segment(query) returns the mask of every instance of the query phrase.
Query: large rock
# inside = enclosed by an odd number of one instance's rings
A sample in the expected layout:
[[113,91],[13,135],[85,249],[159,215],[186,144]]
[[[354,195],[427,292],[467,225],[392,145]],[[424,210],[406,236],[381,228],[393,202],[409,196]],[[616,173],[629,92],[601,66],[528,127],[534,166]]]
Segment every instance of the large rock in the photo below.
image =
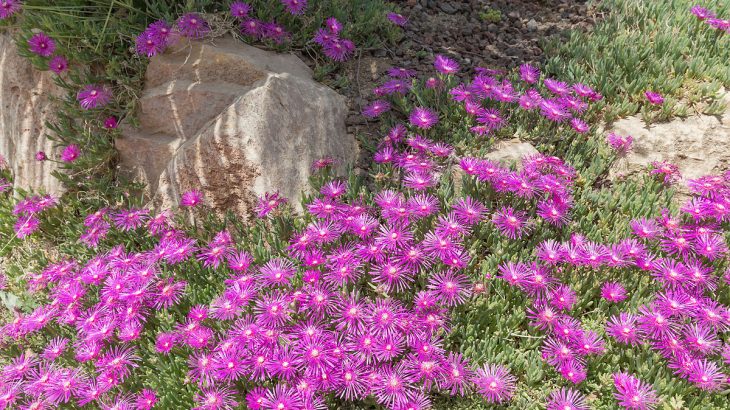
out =
[[[625,157],[618,160],[611,171],[613,177],[632,174],[643,171],[654,161],[667,161],[677,165],[684,180],[697,178],[706,175],[717,174],[730,168],[730,94],[725,94],[724,98],[728,105],[728,109],[722,116],[696,115],[682,119],[678,118],[669,122],[647,125],[637,115],[616,121],[609,131],[624,136],[631,135],[634,140],[632,149]],[[685,184],[679,184],[680,189]]]
[[62,96],[63,90],[54,83],[51,71],[42,72],[35,69],[28,60],[18,55],[17,47],[9,33],[0,33],[0,153],[7,161],[14,178],[15,187],[40,191],[57,195],[62,192],[61,183],[50,174],[56,167],[55,163],[50,161],[39,162],[35,160],[35,154],[39,151],[45,151],[50,158],[54,153],[53,143],[45,136],[49,131],[45,123],[54,119],[54,107],[51,101],[51,96]]
[[242,215],[249,214],[258,195],[277,190],[297,205],[300,201],[302,191],[308,189],[311,162],[326,156],[338,159],[343,164],[354,161],[358,152],[355,138],[345,132],[346,105],[344,97],[313,80],[310,69],[294,55],[265,52],[230,38],[223,38],[211,43],[187,43],[152,59],[147,70],[145,89],[141,98],[139,114],[140,128],[123,127],[123,135],[116,144],[121,154],[123,168],[133,171],[136,177],[146,184],[155,205],[165,207],[176,206],[182,192],[196,188],[203,192],[207,204],[219,210],[233,210]]

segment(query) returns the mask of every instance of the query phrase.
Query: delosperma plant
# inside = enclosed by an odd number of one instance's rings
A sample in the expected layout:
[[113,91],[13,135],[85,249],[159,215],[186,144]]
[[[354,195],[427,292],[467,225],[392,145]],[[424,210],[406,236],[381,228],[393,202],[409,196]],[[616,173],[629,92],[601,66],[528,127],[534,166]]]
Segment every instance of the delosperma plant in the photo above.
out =
[[[603,189],[601,177],[613,159],[631,152],[633,137],[597,133],[597,107],[605,105],[600,87],[582,82],[571,83],[527,63],[513,71],[465,67],[446,55],[436,54],[431,75],[419,79],[411,69],[392,67],[363,110],[362,116],[383,126],[378,141],[363,141],[373,160],[367,176],[340,178],[332,174],[334,159],[324,158],[312,165],[312,194],[305,196],[301,215],[276,191],[260,197],[251,222],[243,223],[227,214],[222,220],[207,209],[204,187],[181,194],[179,209],[152,210],[120,201],[99,208],[83,207],[72,198],[30,194],[14,201],[6,170],[0,178],[0,231],[7,234],[0,255],[11,245],[24,250],[14,257],[29,263],[0,276],[0,289],[17,293],[20,307],[9,313],[0,331],[0,408],[205,409],[264,409],[381,408],[407,410],[435,408],[512,408],[583,409],[724,408],[730,362],[727,242],[730,213],[730,172],[682,182],[676,165],[658,161],[644,173]],[[136,34],[134,51],[145,58],[161,52],[178,37],[199,38],[214,30],[203,14],[187,11],[173,21],[157,20]],[[118,119],[105,110],[114,98],[108,85],[94,81],[78,87],[74,103],[111,133]],[[290,36],[252,15],[263,6],[235,1],[227,11],[247,35],[276,43]],[[342,20],[326,19],[312,40],[337,62],[353,53]],[[534,142],[544,153],[524,156],[511,163],[486,158],[494,143],[515,135]],[[52,62],[54,39],[36,34],[28,40],[29,50]],[[313,2],[281,0],[282,19],[304,17]],[[59,159],[72,164],[89,155],[76,144],[65,144]],[[672,185],[686,183],[690,194],[679,209],[670,201]],[[46,240],[60,240],[62,252],[35,251],[31,245]],[[17,2],[0,0],[0,19],[17,14]],[[646,88],[647,102],[662,110],[663,97]],[[391,12],[386,18],[398,27],[408,23],[404,16]],[[699,20],[718,19],[702,8],[692,8]],[[54,72],[64,73],[65,57],[47,65]]]

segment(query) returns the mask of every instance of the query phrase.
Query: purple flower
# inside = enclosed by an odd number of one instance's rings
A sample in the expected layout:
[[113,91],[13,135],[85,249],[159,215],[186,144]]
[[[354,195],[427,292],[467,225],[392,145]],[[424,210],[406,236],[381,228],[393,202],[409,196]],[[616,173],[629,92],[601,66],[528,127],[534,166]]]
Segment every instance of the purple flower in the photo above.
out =
[[392,105],[388,101],[382,100],[377,100],[363,108],[362,114],[366,117],[371,118],[375,118],[386,112],[390,111]]
[[353,42],[346,39],[342,39],[335,37],[326,42],[323,46],[324,52],[326,56],[335,61],[340,62],[345,61],[351,57],[355,50],[355,46]]
[[601,290],[601,297],[605,299],[610,302],[617,303],[621,302],[627,298],[627,293],[625,288],[620,283],[614,282],[607,282],[602,285]]
[[662,177],[662,180],[665,184],[670,185],[674,183],[680,179],[681,175],[679,170],[677,166],[671,163],[664,161],[655,161],[651,163],[650,175],[658,175]]
[[694,5],[690,10],[692,14],[696,16],[698,20],[704,20],[708,19],[713,18],[715,17],[715,13],[710,10],[707,9],[698,5]]
[[570,123],[572,128],[578,133],[582,134],[586,133],[590,130],[590,126],[584,121],[578,118],[573,118]]
[[194,207],[202,202],[202,193],[197,190],[193,190],[185,192],[181,195],[180,205],[186,207]]
[[626,373],[613,373],[614,385],[616,389],[614,395],[619,405],[626,409],[643,410],[653,409],[658,402],[657,394],[652,387],[633,376]]
[[115,129],[118,127],[118,123],[117,118],[113,116],[109,116],[104,120],[104,124],[103,125],[105,129]]
[[633,136],[620,136],[611,132],[606,138],[607,143],[620,155],[624,155],[628,153],[631,149],[633,142]]
[[391,12],[390,11],[387,15],[387,19],[397,26],[404,27],[408,23],[408,19],[402,15],[397,13]]
[[35,159],[38,161],[45,161],[47,158],[47,156],[45,152],[43,151],[38,151],[35,156]]
[[54,40],[48,36],[44,33],[40,32],[35,34],[28,40],[28,44],[31,52],[37,55],[44,57],[50,57],[55,52],[56,46]]
[[457,73],[459,70],[459,64],[455,61],[445,56],[439,54],[435,56],[434,66],[436,70],[442,74],[449,75]]
[[556,80],[547,78],[542,82],[548,90],[552,93],[559,96],[565,96],[569,94],[571,90],[570,86],[566,83]]
[[411,125],[423,129],[429,129],[435,125],[438,121],[438,114],[434,111],[427,108],[419,107],[415,107],[410,114],[409,119]]
[[305,9],[307,6],[307,0],[280,0],[282,4],[286,7],[289,13],[293,15],[299,15],[303,14]]
[[29,235],[33,233],[39,228],[40,222],[34,215],[27,215],[19,217],[14,226],[17,238],[22,239]]
[[578,391],[568,388],[562,388],[559,390],[553,391],[548,398],[547,406],[547,410],[588,410],[589,408],[583,395]]
[[194,39],[198,39],[203,37],[210,32],[210,28],[207,22],[197,13],[186,13],[178,19],[177,24],[178,30],[182,36]]
[[230,5],[230,12],[232,16],[238,19],[243,19],[247,17],[252,10],[252,8],[249,4],[242,1],[236,1]]
[[17,12],[21,9],[21,4],[20,0],[2,0],[0,3],[0,21],[8,18]]
[[50,70],[57,74],[60,74],[68,69],[68,62],[64,56],[57,55],[50,60],[48,64]]
[[494,213],[492,220],[501,234],[506,236],[511,239],[516,239],[520,237],[525,233],[529,231],[529,226],[527,223],[527,214],[522,211],[516,211],[510,207],[504,207]]
[[519,67],[520,71],[520,78],[524,81],[530,84],[535,84],[539,79],[540,75],[540,71],[539,69],[528,64],[523,64]]
[[638,345],[643,338],[643,332],[637,328],[637,316],[627,313],[621,313],[618,317],[614,316],[610,318],[606,326],[606,333],[622,343],[632,345]]
[[651,91],[645,91],[645,96],[650,103],[654,105],[661,105],[664,103],[664,99],[662,95],[658,93]]
[[515,388],[516,379],[504,366],[491,364],[486,364],[477,370],[472,378],[472,382],[476,385],[477,391],[490,403],[503,403],[510,400],[514,392]]
[[335,36],[339,35],[339,34],[342,29],[342,25],[336,18],[332,17],[331,17],[326,20],[325,25],[327,29],[331,35]]
[[105,86],[93,84],[85,86],[78,94],[77,98],[82,108],[86,110],[105,106],[107,104],[111,101],[112,96],[110,91]]
[[62,152],[61,157],[62,161],[67,162],[73,162],[79,157],[80,153],[80,149],[76,144],[72,144],[65,147]]

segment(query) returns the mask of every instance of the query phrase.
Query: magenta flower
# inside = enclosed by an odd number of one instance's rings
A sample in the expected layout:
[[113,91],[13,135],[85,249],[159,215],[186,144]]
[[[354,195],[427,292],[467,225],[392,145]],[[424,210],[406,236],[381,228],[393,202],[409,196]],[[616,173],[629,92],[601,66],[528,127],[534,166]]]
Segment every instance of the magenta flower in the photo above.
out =
[[324,43],[323,48],[325,55],[331,59],[338,62],[342,62],[348,60],[353,54],[355,49],[355,45],[352,41],[345,39],[336,38],[332,38],[332,39]]
[[85,86],[78,94],[77,98],[82,108],[86,110],[105,106],[111,101],[112,97],[111,93],[105,86],[93,84]]
[[295,15],[299,15],[303,14],[305,9],[307,6],[307,0],[280,0],[281,2],[286,8],[290,14]]
[[493,214],[492,222],[493,222],[502,235],[504,235],[511,239],[517,239],[529,231],[529,227],[527,219],[527,214],[523,211],[516,211],[510,207],[504,207]]
[[0,3],[0,21],[8,18],[17,12],[21,9],[21,4],[20,0],[2,0]]
[[620,155],[624,155],[628,153],[631,149],[633,142],[633,136],[620,136],[611,132],[606,138],[607,143]]
[[197,13],[186,13],[179,18],[177,22],[177,28],[182,36],[194,39],[199,39],[210,33],[210,28],[207,22]]
[[645,96],[650,103],[654,105],[661,105],[664,103],[664,99],[662,95],[658,93],[651,91],[645,91]]
[[653,409],[658,402],[657,394],[652,387],[633,376],[626,373],[614,373],[613,377],[616,390],[614,395],[619,405],[626,409],[639,410],[648,410]]
[[621,302],[627,298],[627,293],[625,288],[620,283],[614,282],[607,282],[602,285],[601,290],[601,297],[612,303],[617,303]]
[[540,70],[537,68],[528,64],[524,64],[519,67],[520,73],[520,78],[524,81],[530,84],[535,84],[539,80],[540,74]]
[[491,364],[486,364],[477,370],[472,378],[473,383],[475,384],[479,393],[490,403],[503,403],[510,400],[516,387],[516,379],[504,366]]
[[568,388],[562,388],[559,390],[553,391],[548,398],[547,406],[547,410],[589,410],[585,397],[578,391]]
[[33,35],[28,41],[29,48],[31,52],[37,55],[44,57],[50,57],[54,52],[56,48],[55,41],[44,33],[40,32]]
[[435,56],[434,66],[436,70],[442,74],[448,75],[455,74],[459,71],[459,64],[455,61],[445,56],[439,54]]
[[651,167],[650,174],[660,176],[665,184],[670,185],[676,182],[681,179],[681,175],[679,169],[676,165],[665,161],[655,161],[651,163]]
[[39,228],[40,222],[35,216],[31,215],[20,216],[14,226],[17,238],[22,239],[32,234]]
[[429,129],[435,125],[438,121],[438,114],[434,111],[427,108],[419,107],[415,107],[412,111],[409,117],[410,125],[423,129]]
[[397,26],[403,27],[407,25],[408,21],[408,19],[404,16],[400,14],[392,12],[387,13],[387,19]]
[[708,19],[713,18],[715,17],[715,13],[708,9],[700,6],[698,5],[694,5],[696,6],[692,6],[690,10],[692,14],[696,16],[698,20],[704,20]]
[[238,19],[243,19],[247,18],[249,14],[252,10],[252,8],[249,4],[242,1],[236,1],[230,5],[230,14],[234,17]]
[[202,202],[202,193],[197,190],[193,190],[185,192],[181,195],[180,205],[186,207],[194,207],[198,205]]
[[79,146],[72,144],[65,147],[62,152],[61,157],[62,161],[67,162],[72,162],[76,160],[79,156],[81,152]]
[[45,152],[43,151],[38,151],[35,156],[35,159],[38,161],[45,161],[47,158],[47,156]]
[[49,61],[48,65],[50,70],[57,74],[60,74],[68,69],[68,62],[64,56],[56,55]]
[[375,118],[381,115],[386,112],[390,111],[392,105],[388,101],[382,100],[377,100],[363,108],[362,114],[366,117],[371,118]]

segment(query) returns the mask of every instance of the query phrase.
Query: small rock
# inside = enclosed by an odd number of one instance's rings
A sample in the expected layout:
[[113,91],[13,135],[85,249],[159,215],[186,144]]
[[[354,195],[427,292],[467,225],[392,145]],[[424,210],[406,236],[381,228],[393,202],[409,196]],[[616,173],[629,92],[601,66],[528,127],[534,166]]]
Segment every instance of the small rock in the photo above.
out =
[[444,1],[439,4],[439,8],[444,12],[448,14],[453,14],[457,13],[458,9],[453,5],[449,2]]
[[534,19],[530,19],[527,24],[526,26],[529,31],[536,31],[538,28],[538,24]]

